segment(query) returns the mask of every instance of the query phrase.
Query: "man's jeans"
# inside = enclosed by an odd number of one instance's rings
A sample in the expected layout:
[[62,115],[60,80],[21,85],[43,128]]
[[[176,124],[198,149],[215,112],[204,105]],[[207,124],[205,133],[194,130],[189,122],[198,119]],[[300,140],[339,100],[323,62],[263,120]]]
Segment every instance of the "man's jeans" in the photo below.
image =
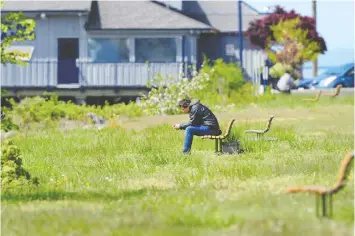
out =
[[185,136],[183,153],[189,153],[191,149],[193,139],[193,135],[199,136],[210,135],[220,135],[221,132],[218,130],[211,130],[210,127],[206,126],[188,126],[185,130]]

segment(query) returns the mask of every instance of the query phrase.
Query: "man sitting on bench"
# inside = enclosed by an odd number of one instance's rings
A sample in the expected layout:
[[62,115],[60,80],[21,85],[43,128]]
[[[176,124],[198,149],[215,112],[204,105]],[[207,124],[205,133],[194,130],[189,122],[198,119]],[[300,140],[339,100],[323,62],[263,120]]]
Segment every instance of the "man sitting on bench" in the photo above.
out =
[[199,136],[208,135],[219,135],[222,133],[220,129],[218,121],[215,115],[211,112],[209,108],[201,104],[199,100],[191,101],[187,99],[182,99],[179,103],[180,108],[182,109],[184,113],[189,113],[190,119],[188,123],[180,124],[175,124],[173,127],[176,129],[181,129],[185,130],[185,138],[184,143],[183,154],[189,154],[191,149],[193,139],[193,135]]

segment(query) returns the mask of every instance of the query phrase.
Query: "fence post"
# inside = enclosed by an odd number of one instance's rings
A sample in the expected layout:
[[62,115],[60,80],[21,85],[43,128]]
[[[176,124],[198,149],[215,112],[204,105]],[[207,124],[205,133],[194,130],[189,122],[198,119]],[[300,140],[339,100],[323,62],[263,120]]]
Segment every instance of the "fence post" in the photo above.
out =
[[15,76],[13,72],[14,66],[13,65],[8,63],[7,66],[11,66],[11,70],[8,71],[11,71],[11,74],[14,78],[14,92],[16,95],[17,91],[17,79],[18,81],[16,74]]
[[[83,63],[87,63],[87,61],[88,60],[79,58],[75,61],[77,62],[77,66],[79,71],[79,89],[81,93],[84,93],[84,86],[85,88],[84,83],[83,75],[82,73]],[[82,102],[81,100],[80,102]]]
[[179,69],[179,74],[182,74],[185,78],[186,76],[185,63],[184,61],[180,62],[179,67],[178,71]]
[[264,64],[263,71],[263,79],[264,93],[266,93],[266,89],[268,77],[268,67],[265,65]]
[[118,74],[117,69],[118,63],[113,63],[114,67],[114,91],[117,95],[118,89]]
[[150,81],[151,81],[151,65],[148,61],[147,66],[147,73],[148,77],[147,82]]
[[46,59],[47,67],[47,90],[49,93],[50,87],[49,89],[50,85],[50,62],[49,58]]
[[258,94],[257,89],[257,71],[256,67],[254,67],[252,81],[253,81],[254,95],[255,96],[257,96],[257,92]]

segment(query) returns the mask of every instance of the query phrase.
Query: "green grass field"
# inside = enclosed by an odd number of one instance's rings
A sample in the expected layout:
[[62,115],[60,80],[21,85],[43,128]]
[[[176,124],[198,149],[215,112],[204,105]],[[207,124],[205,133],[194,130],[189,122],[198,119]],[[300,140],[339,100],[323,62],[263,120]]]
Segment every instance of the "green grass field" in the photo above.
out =
[[[187,115],[148,117],[120,120],[121,128],[107,128],[100,130],[37,130],[17,139],[16,143],[22,151],[23,165],[34,176],[39,177],[40,185],[37,190],[2,194],[1,225],[2,235],[213,235],[353,235],[354,209],[353,203],[354,195],[353,173],[346,188],[333,197],[334,211],[332,219],[320,219],[315,216],[315,196],[306,194],[287,194],[283,191],[290,186],[309,184],[331,186],[335,183],[340,162],[346,152],[354,150],[354,98],[339,97],[335,99],[325,98],[318,103],[302,103],[299,97],[291,97],[261,105],[254,104],[216,113],[224,130],[230,118],[237,118],[232,132],[240,141],[245,153],[238,155],[214,155],[214,141],[195,138],[191,156],[181,156],[184,132],[173,130],[172,124],[189,120]],[[277,141],[251,142],[243,132],[248,129],[264,128],[270,114],[276,115],[271,130],[266,136],[279,138]]]

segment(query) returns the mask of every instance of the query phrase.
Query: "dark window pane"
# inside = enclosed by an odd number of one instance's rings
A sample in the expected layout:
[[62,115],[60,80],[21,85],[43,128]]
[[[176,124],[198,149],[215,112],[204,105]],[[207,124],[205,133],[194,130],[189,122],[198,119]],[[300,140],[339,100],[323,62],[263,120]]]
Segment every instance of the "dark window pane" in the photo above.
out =
[[128,40],[126,39],[98,39],[90,38],[88,41],[88,53],[89,57],[94,61],[92,62],[101,63],[107,63],[128,62],[129,60],[129,55]]
[[176,42],[175,38],[135,38],[135,46],[136,62],[175,62],[176,60],[177,49],[176,48]]

